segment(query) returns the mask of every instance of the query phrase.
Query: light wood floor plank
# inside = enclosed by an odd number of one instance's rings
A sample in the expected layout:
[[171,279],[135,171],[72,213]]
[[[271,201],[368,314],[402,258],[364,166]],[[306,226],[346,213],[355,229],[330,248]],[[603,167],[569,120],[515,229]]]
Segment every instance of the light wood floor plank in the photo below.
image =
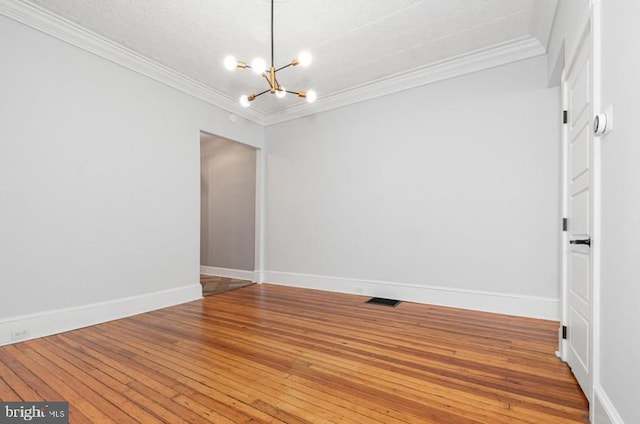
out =
[[268,423],[305,424],[328,423],[442,424],[587,423],[588,405],[568,367],[555,357],[558,322],[546,321],[402,302],[395,308],[365,304],[365,297],[291,288],[265,284],[248,286],[182,305],[37,340],[0,347],[0,400],[69,400],[72,423]]

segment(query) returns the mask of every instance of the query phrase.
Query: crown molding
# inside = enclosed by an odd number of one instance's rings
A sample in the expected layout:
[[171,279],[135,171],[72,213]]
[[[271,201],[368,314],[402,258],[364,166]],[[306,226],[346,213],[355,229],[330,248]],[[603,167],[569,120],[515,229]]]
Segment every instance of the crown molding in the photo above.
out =
[[237,101],[218,91],[139,54],[40,7],[22,0],[0,0],[0,14],[70,44],[80,48],[198,99],[263,126],[271,125],[334,109],[424,85],[470,73],[545,54],[547,49],[534,37],[525,37],[489,47],[424,66],[401,72],[322,97],[320,101],[313,104],[300,103],[280,111],[267,114],[254,109],[239,108]]
[[271,125],[317,113],[326,111],[425,85],[467,74],[546,54],[546,48],[534,37],[523,37],[486,48],[450,58],[424,66],[401,72],[325,96],[312,105],[304,104],[297,104],[280,112],[276,112],[266,116],[265,125]]
[[0,14],[18,22],[110,61],[210,104],[264,126],[265,114],[253,110],[239,107],[237,101],[199,82],[147,58],[140,54],[86,29],[39,6],[19,0],[0,0]]

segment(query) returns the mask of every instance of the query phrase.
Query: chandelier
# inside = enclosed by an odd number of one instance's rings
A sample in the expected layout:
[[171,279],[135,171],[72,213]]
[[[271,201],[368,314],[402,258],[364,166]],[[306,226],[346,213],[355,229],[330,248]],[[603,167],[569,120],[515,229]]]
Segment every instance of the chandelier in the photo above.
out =
[[244,107],[249,107],[252,101],[258,97],[268,93],[274,94],[279,98],[284,98],[288,92],[301,98],[305,98],[308,103],[312,103],[316,100],[317,96],[316,92],[312,90],[302,91],[291,91],[282,86],[278,80],[276,73],[291,66],[301,66],[306,67],[311,63],[312,57],[308,52],[301,52],[298,57],[287,64],[278,68],[274,67],[274,31],[273,27],[274,19],[274,0],[271,0],[271,66],[267,69],[266,63],[263,59],[259,57],[255,59],[249,64],[237,60],[232,56],[227,56],[224,60],[224,65],[226,69],[232,71],[238,68],[243,69],[250,69],[267,81],[269,88],[261,92],[248,95],[242,95],[240,98],[240,104]]

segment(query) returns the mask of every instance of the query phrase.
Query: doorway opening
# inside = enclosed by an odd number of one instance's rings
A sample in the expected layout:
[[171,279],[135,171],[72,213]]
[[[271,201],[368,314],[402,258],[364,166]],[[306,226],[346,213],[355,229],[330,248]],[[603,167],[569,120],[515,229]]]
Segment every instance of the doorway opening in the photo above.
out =
[[252,147],[211,134],[200,132],[201,185],[200,270],[203,295],[215,294],[253,283],[256,258],[256,227],[257,149]]

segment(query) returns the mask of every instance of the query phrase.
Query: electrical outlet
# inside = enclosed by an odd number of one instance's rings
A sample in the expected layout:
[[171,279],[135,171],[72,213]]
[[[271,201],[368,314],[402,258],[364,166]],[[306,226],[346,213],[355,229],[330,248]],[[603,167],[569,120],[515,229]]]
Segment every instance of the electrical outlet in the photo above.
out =
[[28,330],[24,329],[20,329],[22,330],[11,331],[11,337],[10,335],[11,341],[15,341],[22,340],[27,338],[29,334]]

